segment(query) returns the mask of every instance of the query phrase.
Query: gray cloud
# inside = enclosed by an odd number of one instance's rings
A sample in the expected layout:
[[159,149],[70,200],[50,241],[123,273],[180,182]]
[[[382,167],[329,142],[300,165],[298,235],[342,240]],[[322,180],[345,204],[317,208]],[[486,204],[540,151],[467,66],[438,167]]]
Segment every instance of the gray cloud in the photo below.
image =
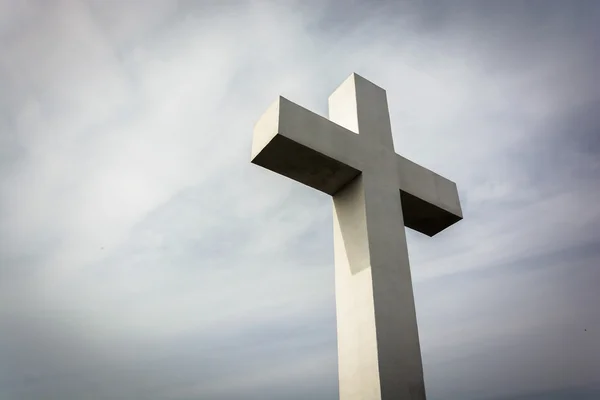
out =
[[593,2],[402,2],[242,3],[153,0],[142,4],[68,0],[53,2],[0,0],[0,290],[0,397],[8,399],[121,398],[166,399],[337,398],[331,204],[327,197],[249,164],[252,125],[279,93],[325,116],[327,95],[351,72],[355,71],[387,89],[397,152],[458,182],[466,219],[434,239],[408,232],[425,366],[427,390],[431,398],[473,399],[596,398],[600,392],[599,318],[592,305],[600,301],[597,288],[600,233],[598,118],[600,91],[595,79],[600,59],[597,43],[600,8]]

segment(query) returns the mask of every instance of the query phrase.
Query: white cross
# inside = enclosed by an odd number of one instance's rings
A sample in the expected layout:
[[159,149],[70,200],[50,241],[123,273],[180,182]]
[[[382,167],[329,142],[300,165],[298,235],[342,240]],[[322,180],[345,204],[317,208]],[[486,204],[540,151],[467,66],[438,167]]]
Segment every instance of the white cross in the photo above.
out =
[[394,149],[385,90],[353,73],[329,98],[329,120],[295,104],[282,97],[271,105],[254,127],[251,162],[331,195],[333,199],[334,213],[335,280],[340,400],[410,399],[425,399],[425,390],[415,307],[404,225],[427,235],[432,236],[463,218],[456,184],[396,154]]

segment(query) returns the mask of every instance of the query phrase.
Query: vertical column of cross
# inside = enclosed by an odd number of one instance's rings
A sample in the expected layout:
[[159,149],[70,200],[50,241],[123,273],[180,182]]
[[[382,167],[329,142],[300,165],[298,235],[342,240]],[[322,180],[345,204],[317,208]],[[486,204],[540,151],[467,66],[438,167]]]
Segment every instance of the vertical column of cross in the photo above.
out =
[[384,90],[356,75],[352,75],[329,99],[330,119],[335,122],[364,136],[365,168],[360,176],[333,196],[334,210],[334,229],[339,376],[340,382],[340,396],[341,400],[376,399],[425,399],[422,365],[409,263],[400,197],[398,192],[395,162],[386,95]]
[[375,328],[377,333],[378,365],[382,400],[396,399],[425,400],[424,380],[414,296],[401,201],[398,190],[393,184],[393,179],[386,180],[384,176],[388,169],[382,167],[377,177],[364,173],[365,187],[365,208],[368,243],[373,291],[373,305],[375,316]]

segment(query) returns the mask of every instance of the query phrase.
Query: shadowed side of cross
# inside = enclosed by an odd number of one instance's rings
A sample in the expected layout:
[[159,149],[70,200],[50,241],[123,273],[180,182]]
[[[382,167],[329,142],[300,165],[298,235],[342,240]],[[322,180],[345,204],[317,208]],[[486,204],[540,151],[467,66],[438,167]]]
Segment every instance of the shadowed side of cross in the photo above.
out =
[[426,399],[409,262],[403,225],[430,236],[435,235],[461,219],[462,215],[456,184],[398,155],[394,151],[387,100],[385,90],[353,73],[329,98],[329,119],[324,118],[281,97],[271,105],[255,126],[252,148],[252,162],[332,196],[334,208],[334,244],[340,395],[340,399]]

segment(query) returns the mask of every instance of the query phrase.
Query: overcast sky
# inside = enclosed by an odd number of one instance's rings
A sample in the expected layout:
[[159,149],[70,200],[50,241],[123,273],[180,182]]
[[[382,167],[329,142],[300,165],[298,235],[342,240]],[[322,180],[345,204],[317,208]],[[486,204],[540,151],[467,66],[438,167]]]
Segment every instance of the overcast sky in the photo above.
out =
[[4,400],[127,399],[157,400],[338,399],[331,198],[249,163],[253,124],[279,94],[322,115],[327,115],[327,96],[353,71],[387,89],[396,152],[458,183],[465,219],[432,239],[409,230],[408,235],[428,398],[433,400],[544,399],[599,399],[600,391],[600,3],[594,1],[382,2],[202,1],[0,0],[0,398]]

